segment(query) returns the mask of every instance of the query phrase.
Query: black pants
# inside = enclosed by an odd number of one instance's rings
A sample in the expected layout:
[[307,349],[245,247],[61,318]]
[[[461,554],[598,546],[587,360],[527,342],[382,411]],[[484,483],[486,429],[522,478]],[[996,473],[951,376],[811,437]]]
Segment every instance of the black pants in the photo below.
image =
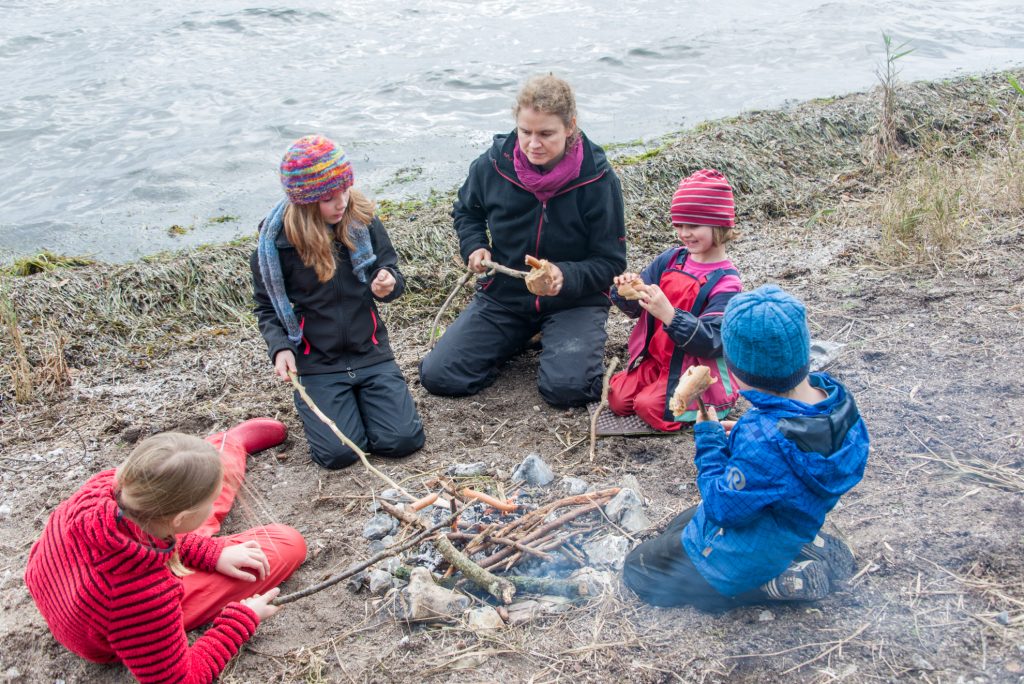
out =
[[[365,451],[378,456],[397,457],[405,456],[421,448],[425,441],[423,429],[405,379],[396,363],[391,360],[348,372],[305,375],[300,380],[313,401],[351,441]],[[330,428],[316,416],[296,391],[295,404],[303,422],[312,460],[325,468],[336,469],[350,465],[359,459],[355,453],[341,442]]]
[[754,590],[732,597],[721,594],[703,578],[692,562],[682,545],[681,536],[683,530],[692,518],[696,510],[696,506],[684,511],[671,521],[666,530],[659,536],[644,542],[632,550],[626,559],[623,571],[623,582],[644,601],[653,605],[667,607],[690,605],[709,611],[720,611],[747,604],[762,602],[767,598],[760,590]]
[[420,381],[431,394],[447,396],[465,396],[475,394],[494,383],[501,365],[520,352],[533,335],[542,331],[542,347],[537,382],[539,392],[546,402],[555,406],[578,406],[600,399],[608,307],[586,306],[539,314],[513,312],[486,295],[478,294],[438,341],[437,345],[420,363]]

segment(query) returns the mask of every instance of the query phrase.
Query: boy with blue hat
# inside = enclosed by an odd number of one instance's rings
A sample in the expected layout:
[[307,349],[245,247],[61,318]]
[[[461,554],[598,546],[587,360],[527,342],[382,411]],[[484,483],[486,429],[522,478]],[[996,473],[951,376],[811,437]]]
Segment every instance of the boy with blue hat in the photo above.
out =
[[869,436],[852,397],[841,383],[825,373],[809,373],[810,338],[803,304],[777,286],[769,285],[735,296],[726,307],[721,328],[726,362],[752,407],[735,423],[728,435],[712,410],[694,426],[696,475],[703,502],[677,516],[662,535],[641,544],[629,554],[624,569],[624,582],[646,602],[661,606],[693,605],[710,611],[769,600],[796,601],[821,599],[856,570],[853,554],[841,539],[820,531],[829,510],[862,478],[869,450]]

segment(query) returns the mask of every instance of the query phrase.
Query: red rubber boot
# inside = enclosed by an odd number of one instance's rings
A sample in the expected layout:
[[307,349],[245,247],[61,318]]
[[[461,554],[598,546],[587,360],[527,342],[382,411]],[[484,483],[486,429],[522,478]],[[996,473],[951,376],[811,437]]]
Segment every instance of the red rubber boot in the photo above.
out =
[[250,455],[277,445],[283,442],[287,436],[287,428],[285,424],[277,420],[269,418],[254,418],[245,421],[231,428],[224,433],[224,441],[235,443],[242,447],[246,453]]

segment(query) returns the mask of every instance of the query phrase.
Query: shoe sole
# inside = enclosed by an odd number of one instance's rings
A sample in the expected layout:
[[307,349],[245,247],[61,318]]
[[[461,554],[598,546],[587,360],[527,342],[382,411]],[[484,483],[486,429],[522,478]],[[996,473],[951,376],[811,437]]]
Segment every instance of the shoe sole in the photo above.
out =
[[822,562],[831,581],[841,582],[847,580],[855,574],[857,567],[855,558],[849,546],[837,537],[824,532],[819,531],[814,540],[802,547],[800,557]]

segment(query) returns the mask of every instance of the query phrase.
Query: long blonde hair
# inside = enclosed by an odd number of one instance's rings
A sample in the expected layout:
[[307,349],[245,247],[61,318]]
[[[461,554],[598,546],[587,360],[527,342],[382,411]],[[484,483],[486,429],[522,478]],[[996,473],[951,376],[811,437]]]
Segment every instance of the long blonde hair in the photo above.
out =
[[348,204],[340,222],[336,226],[332,235],[320,212],[318,203],[302,204],[289,203],[284,214],[284,228],[287,239],[297,250],[301,259],[306,266],[314,269],[320,282],[325,283],[334,276],[336,268],[333,246],[334,239],[340,241],[350,250],[356,248],[349,234],[349,227],[355,224],[367,225],[373,220],[375,206],[372,201],[356,189],[352,187]]
[[[145,530],[153,525],[163,523],[178,514],[195,508],[213,496],[221,488],[222,470],[220,457],[217,451],[209,442],[193,436],[172,432],[166,432],[145,439],[132,451],[127,460],[118,467],[115,478],[115,493],[122,512]],[[192,573],[183,566],[175,548],[168,561],[168,568],[179,577]],[[124,505],[126,499],[131,502],[130,508]]]

